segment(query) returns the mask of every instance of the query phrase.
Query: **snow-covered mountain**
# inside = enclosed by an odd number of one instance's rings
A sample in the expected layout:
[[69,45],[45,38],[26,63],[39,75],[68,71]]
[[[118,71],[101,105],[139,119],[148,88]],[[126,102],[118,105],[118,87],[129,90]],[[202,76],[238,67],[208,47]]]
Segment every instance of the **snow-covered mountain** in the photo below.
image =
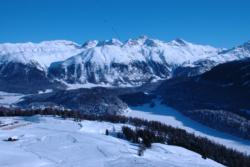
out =
[[250,41],[247,42],[243,43],[243,44],[228,50],[222,51],[223,52],[219,53],[219,56],[218,57],[223,60],[223,59],[227,58],[227,61],[237,60],[247,58],[245,57],[249,57],[250,53]]
[[14,63],[20,63],[28,65],[29,64],[34,64],[39,68],[43,69],[43,70],[47,69],[52,62],[61,61],[75,55],[81,51],[80,46],[74,42],[62,40],[57,40],[55,41],[48,41],[42,42],[37,44],[29,42],[27,43],[18,43],[14,44],[12,43],[8,43],[0,44],[0,53],[1,57],[0,60],[0,64],[7,64],[11,62]]
[[162,78],[169,78],[171,75],[174,68],[185,63],[189,64],[194,62],[217,54],[221,50],[209,46],[195,45],[180,39],[175,40],[167,43],[161,41],[148,38],[144,36],[134,40],[131,39],[123,43],[116,39],[98,42],[99,41],[91,41],[83,45],[85,49],[79,54],[61,62],[57,62],[52,64],[49,69],[49,73],[52,78],[57,78],[65,81],[69,83],[101,83],[115,85],[139,85],[152,80]]
[[66,85],[79,85],[83,87],[89,83],[93,84],[119,86],[134,86],[161,79],[171,78],[174,75],[196,75],[204,72],[210,69],[217,64],[233,60],[241,59],[246,57],[250,57],[249,46],[249,42],[241,46],[228,50],[190,43],[181,39],[177,39],[169,42],[165,42],[158,40],[149,38],[144,35],[136,39],[130,39],[124,42],[114,39],[102,41],[93,40],[80,45],[70,41],[61,41],[63,40],[42,42],[37,44],[32,43],[14,44],[8,43],[0,44],[0,82],[3,86],[2,91],[13,90],[17,91],[22,88],[29,87],[29,92]]
[[36,44],[32,43],[20,43],[14,44],[8,43],[0,44],[0,78],[1,90],[11,92],[20,92],[25,93],[36,92],[39,90],[45,90],[49,87],[53,88],[55,84],[50,81],[47,76],[47,70],[51,63],[57,61],[61,61],[66,59],[80,52],[81,48],[78,44],[70,41],[49,41]]

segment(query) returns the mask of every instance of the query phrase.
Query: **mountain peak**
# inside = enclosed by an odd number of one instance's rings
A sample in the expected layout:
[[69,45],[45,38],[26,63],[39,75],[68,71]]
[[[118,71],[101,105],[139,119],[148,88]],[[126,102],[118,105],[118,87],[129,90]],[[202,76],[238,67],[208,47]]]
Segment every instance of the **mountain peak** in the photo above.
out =
[[123,45],[123,44],[120,40],[113,38],[109,40],[105,40],[98,43],[98,46],[108,45],[112,45],[119,46]]
[[239,46],[242,47],[246,49],[250,50],[250,41],[245,42],[243,45]]
[[140,36],[134,40],[138,41],[138,42],[143,44],[145,41],[149,39],[146,35],[142,35]]
[[137,45],[145,45],[150,47],[154,47],[158,46],[159,43],[161,43],[161,41],[154,39],[148,37],[148,36],[143,35],[141,36],[137,37],[139,38],[131,39],[128,40],[124,43],[130,46]]
[[144,44],[144,42],[149,38],[147,36],[143,35],[140,36],[134,39],[128,39],[125,43],[125,45],[132,46],[136,45],[140,45]]
[[137,39],[141,39],[144,40],[148,39],[148,36],[144,35],[140,35]]
[[183,39],[179,38],[177,38],[174,40],[170,42],[173,43],[177,45],[182,45],[183,46],[188,44],[188,42]]
[[240,54],[245,54],[243,53],[247,51],[248,54],[250,51],[250,41],[248,41],[242,44],[227,50],[221,53],[237,52],[240,52]]
[[95,47],[98,43],[100,41],[94,40],[88,40],[90,41],[86,41],[82,46],[84,48],[91,48]]
[[159,41],[158,40],[150,39],[146,39],[144,43],[144,45],[146,45],[152,47],[157,47],[159,43]]

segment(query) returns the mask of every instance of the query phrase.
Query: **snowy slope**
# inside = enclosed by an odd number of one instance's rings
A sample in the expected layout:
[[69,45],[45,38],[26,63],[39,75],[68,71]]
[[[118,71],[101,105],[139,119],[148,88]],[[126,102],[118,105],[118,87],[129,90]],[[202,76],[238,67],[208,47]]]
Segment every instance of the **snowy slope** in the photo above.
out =
[[0,44],[0,64],[8,63],[12,62],[16,62],[24,64],[36,64],[43,68],[43,69],[47,69],[52,62],[61,61],[66,59],[80,52],[80,46],[74,42],[62,40],[58,40],[54,41],[46,41],[39,43],[30,43],[32,42],[26,43],[8,43]]
[[20,101],[23,96],[24,98],[24,95],[20,94],[13,93],[1,92],[0,90],[0,106],[9,107],[11,105]]
[[249,58],[250,52],[250,41],[244,43],[243,44],[228,50],[223,52],[219,53],[220,56],[223,55],[229,60],[237,60],[247,58]]
[[[185,62],[193,62],[203,58],[217,54],[221,50],[216,48],[209,46],[198,45],[190,43],[181,39],[177,39],[170,42],[165,42],[158,40],[149,38],[145,36],[143,36],[136,39],[130,39],[123,43],[117,39],[113,39],[104,41],[90,41],[82,46],[86,47],[87,45],[88,50],[85,50],[75,57],[75,59],[81,59],[84,61],[96,62],[95,63],[100,66],[110,65],[112,62],[119,63],[125,63],[127,64],[134,61],[146,61],[151,60],[159,63],[166,62],[169,64],[181,64]],[[70,64],[72,60],[71,58],[70,60],[65,62]],[[92,47],[88,46],[92,44]]]
[[141,118],[143,119],[159,121],[165,124],[180,128],[185,130],[190,133],[194,133],[196,135],[205,137],[209,139],[225,146],[239,151],[245,153],[250,154],[250,141],[246,140],[227,134],[208,127],[201,124],[181,114],[181,113],[174,109],[165,105],[160,104],[160,102],[156,102],[156,103],[155,107],[151,107],[147,104],[141,106],[135,107],[131,107],[129,112],[124,115],[128,116]]
[[[2,122],[10,123],[18,120],[18,125],[5,127],[0,129],[0,167],[69,167],[73,166],[76,167],[80,166],[93,167],[114,167],[118,166],[123,167],[129,167],[133,166],[144,167],[149,166],[156,167],[190,167],[196,166],[203,167],[221,167],[223,166],[209,159],[202,159],[200,155],[180,147],[158,144],[153,144],[151,149],[146,150],[146,151],[142,157],[137,156],[137,146],[126,141],[110,136],[104,135],[105,129],[115,129],[116,131],[120,129],[122,125],[103,122],[98,122],[84,121],[78,124],[78,123],[68,120],[62,120],[58,118],[36,116],[29,118],[0,118],[1,123]],[[14,135],[19,138],[19,141],[13,142],[6,142],[2,140]]]
[[80,52],[81,49],[79,45],[73,42],[69,41],[57,41],[47,41],[39,43],[18,43],[14,44],[8,43],[0,44],[0,83],[1,85],[0,90],[2,91],[18,93],[36,93],[41,90],[52,89],[59,86],[47,77],[47,69],[52,62],[64,60]]

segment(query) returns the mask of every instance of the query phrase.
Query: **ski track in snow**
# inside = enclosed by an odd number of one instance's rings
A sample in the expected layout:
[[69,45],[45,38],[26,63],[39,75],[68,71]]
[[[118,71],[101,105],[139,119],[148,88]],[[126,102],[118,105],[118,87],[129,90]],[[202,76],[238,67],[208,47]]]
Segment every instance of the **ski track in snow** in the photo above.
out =
[[206,137],[211,140],[212,140],[217,143],[222,144],[229,148],[232,148],[245,153],[250,154],[250,141],[239,138],[226,133],[221,132],[203,125],[197,122],[190,119],[174,109],[165,105],[161,105],[158,101],[156,104],[153,108],[149,107],[149,103],[142,106],[134,107],[130,107],[130,112],[126,113],[126,116],[136,117],[145,119],[150,120],[154,120],[159,121],[168,125],[179,128],[184,129],[188,132],[193,133],[200,136]]

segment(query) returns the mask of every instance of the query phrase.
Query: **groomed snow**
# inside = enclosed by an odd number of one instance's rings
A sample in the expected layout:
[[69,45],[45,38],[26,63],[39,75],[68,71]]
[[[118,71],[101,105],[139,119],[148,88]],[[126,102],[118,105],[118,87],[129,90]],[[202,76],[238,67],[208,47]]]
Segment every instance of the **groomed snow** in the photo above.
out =
[[[137,152],[138,146],[130,143],[127,141],[110,136],[103,135],[106,129],[119,131],[122,125],[104,122],[84,121],[77,123],[71,120],[63,120],[59,118],[36,116],[31,117],[18,117],[0,118],[0,122],[7,123],[18,121],[16,124],[20,124],[23,126],[9,127],[4,129],[0,127],[0,166],[3,167],[83,167],[130,167],[134,166],[141,167],[190,167],[198,166],[201,167],[219,167],[223,166],[209,159],[202,159],[200,155],[180,147],[158,144],[153,144],[151,149],[146,150],[142,157],[137,156]],[[13,142],[7,142],[2,140],[15,136],[20,140]]]
[[154,120],[159,121],[168,125],[179,128],[184,129],[188,132],[193,133],[197,135],[209,138],[209,139],[214,141],[217,143],[222,144],[229,148],[232,148],[245,153],[250,154],[250,141],[239,138],[213,129],[196,122],[183,115],[179,112],[172,108],[165,105],[162,105],[158,102],[157,101],[155,107],[151,108],[148,103],[142,106],[134,107],[130,107],[130,111],[126,113],[127,116],[136,117],[145,119],[150,120]]

